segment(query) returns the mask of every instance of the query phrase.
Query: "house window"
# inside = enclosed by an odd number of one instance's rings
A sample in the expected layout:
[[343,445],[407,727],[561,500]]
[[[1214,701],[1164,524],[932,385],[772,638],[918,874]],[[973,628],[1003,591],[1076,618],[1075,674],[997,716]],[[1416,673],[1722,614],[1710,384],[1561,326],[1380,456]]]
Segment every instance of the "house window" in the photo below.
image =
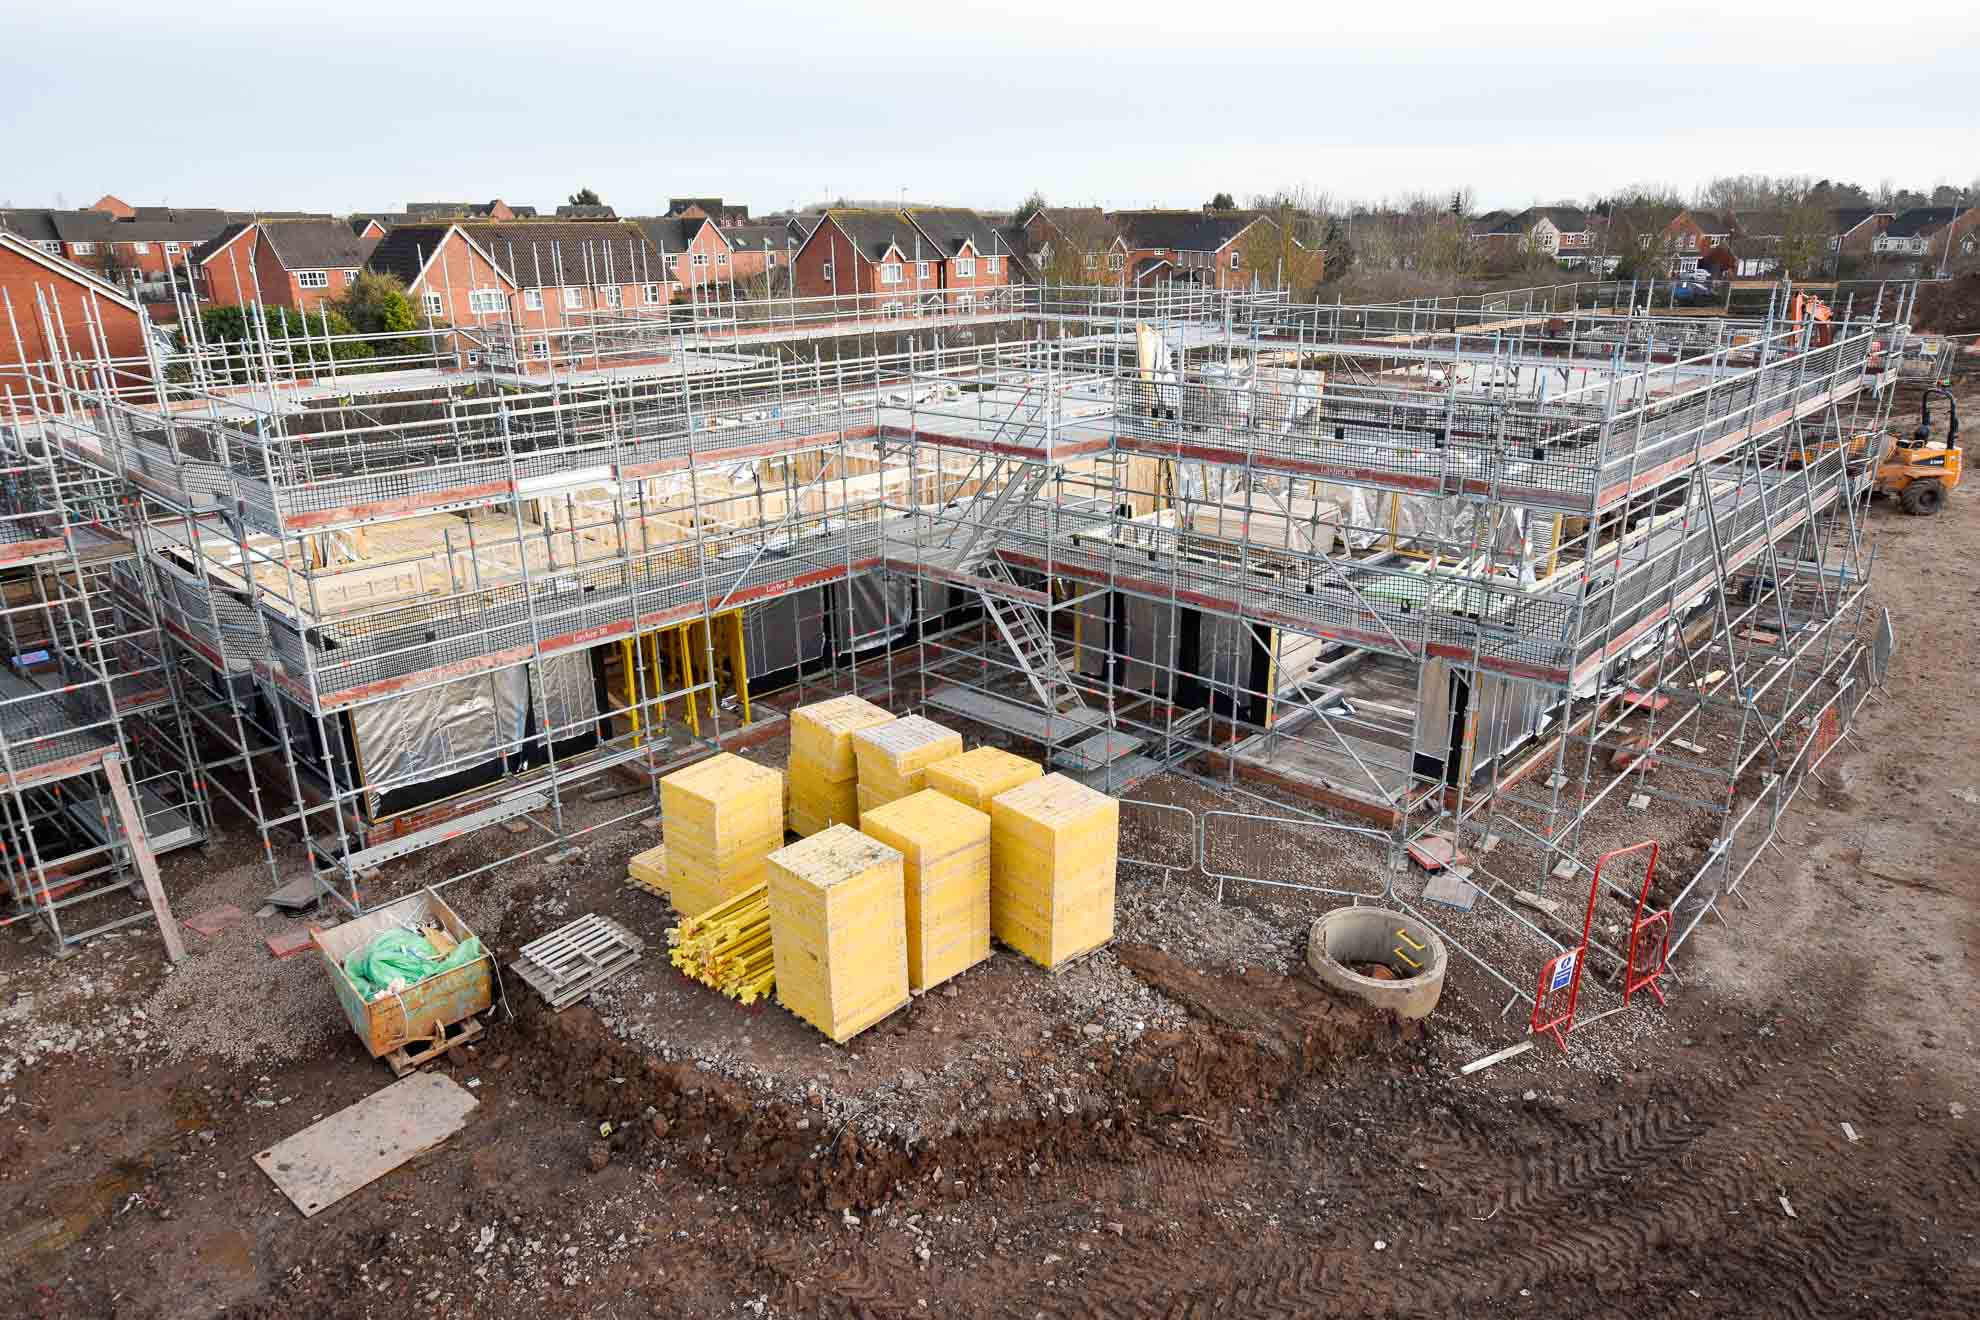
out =
[[577,309],[582,308],[584,301],[584,291],[582,287],[576,286],[566,286],[562,293],[562,304],[567,309]]
[[925,261],[916,262],[916,277],[918,281],[922,281],[927,280],[930,276],[930,263]]
[[131,252],[135,255],[144,255],[148,254],[150,250],[150,246],[148,242],[137,241],[130,244]]
[[440,316],[444,310],[444,304],[442,295],[436,292],[428,292],[423,295],[423,304],[426,314],[430,316]]
[[532,288],[524,290],[524,305],[527,310],[536,311],[542,310],[543,304],[543,296],[541,288]]
[[975,259],[971,257],[958,257],[955,262],[956,273],[959,278],[973,278],[975,274]]
[[601,289],[601,294],[604,305],[613,309],[619,309],[622,304],[622,289],[618,286],[606,286]]
[[774,268],[778,262],[778,254],[773,251],[766,254],[766,263],[767,267]]
[[974,312],[976,303],[975,297],[969,294],[965,294],[958,297],[956,305],[958,313],[967,315]]
[[643,300],[646,305],[659,305],[662,301],[662,285],[655,283],[650,283],[643,286]]
[[1086,269],[1093,269],[1097,267],[1098,263],[1098,259],[1097,254],[1088,253],[1083,256],[1083,267]]
[[327,288],[329,283],[327,270],[300,270],[296,274],[297,287],[304,289],[316,289]]
[[43,240],[36,243],[48,255],[61,256],[61,242],[57,240]]
[[359,268],[345,268],[343,271],[343,280],[347,285],[356,283],[358,279],[360,272]]
[[891,318],[903,316],[904,306],[900,300],[892,300],[884,304],[882,310],[884,315]]
[[717,264],[721,266],[725,266],[729,264],[729,255],[727,251],[717,252],[716,259]]
[[477,351],[471,351],[466,355],[467,365],[471,367],[479,366],[481,359],[481,354]]
[[821,271],[821,279],[828,282],[835,280],[835,270],[833,262],[827,261],[822,264]]
[[1117,272],[1124,269],[1125,261],[1125,253],[1109,253],[1108,260],[1108,270]]
[[985,258],[985,268],[986,274],[995,275],[999,272],[1000,257],[993,255]]
[[531,341],[530,349],[532,357],[538,360],[547,360],[549,355],[548,340],[539,338]]
[[477,315],[498,314],[505,310],[505,298],[498,289],[478,288],[469,293],[469,306],[470,312]]
[[77,242],[72,245],[72,251],[74,255],[94,255],[97,245],[93,242]]
[[709,257],[707,253],[693,253],[691,256],[691,265],[695,267],[706,267],[709,263]]
[[1241,255],[1238,251],[1233,250],[1230,255],[1229,268],[1234,271],[1240,269],[1241,261]]
[[881,266],[880,273],[881,278],[880,282],[884,285],[896,285],[902,281],[903,273],[903,266],[899,263],[886,263]]
[[178,254],[181,250],[181,243],[174,241],[169,241],[164,244],[164,251],[168,254]]

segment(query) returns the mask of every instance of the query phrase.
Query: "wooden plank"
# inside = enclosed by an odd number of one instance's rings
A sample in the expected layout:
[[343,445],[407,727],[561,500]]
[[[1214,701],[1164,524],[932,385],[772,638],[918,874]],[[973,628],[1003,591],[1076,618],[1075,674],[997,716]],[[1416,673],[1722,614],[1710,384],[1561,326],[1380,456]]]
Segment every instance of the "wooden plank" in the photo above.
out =
[[120,757],[113,754],[105,757],[102,764],[118,810],[125,837],[140,875],[170,961],[175,964],[185,960],[185,949],[162,888],[156,863],[143,827],[142,818],[135,805],[124,776]]
[[306,1218],[317,1214],[459,1132],[478,1103],[471,1094],[444,1075],[417,1072],[255,1154],[254,1160]]

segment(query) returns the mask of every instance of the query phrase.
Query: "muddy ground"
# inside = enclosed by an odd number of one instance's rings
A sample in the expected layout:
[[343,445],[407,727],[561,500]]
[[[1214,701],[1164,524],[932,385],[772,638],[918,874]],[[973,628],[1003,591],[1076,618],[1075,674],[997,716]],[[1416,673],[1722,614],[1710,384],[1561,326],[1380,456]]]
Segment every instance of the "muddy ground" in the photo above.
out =
[[[237,829],[211,853],[168,858],[167,883],[183,916],[228,901],[249,913],[167,975],[152,931],[107,938],[57,966],[17,926],[0,935],[0,1305],[23,1316],[1157,1317],[1359,1315],[1895,1316],[1980,1314],[1980,1106],[1974,949],[1980,942],[1980,676],[1979,491],[1961,491],[1934,521],[1875,506],[1879,595],[1901,638],[1887,693],[1793,809],[1782,846],[1685,948],[1668,1009],[1637,1003],[1570,1039],[1463,1078],[1457,1067],[1523,1037],[1499,985],[1460,959],[1436,1016],[1412,1030],[1332,997],[1298,974],[1311,903],[1288,891],[1244,889],[1217,901],[1214,881],[1145,864],[1123,866],[1118,943],[1060,977],[1000,953],[841,1050],[774,1007],[746,1011],[679,979],[664,964],[665,911],[623,881],[625,858],[654,840],[634,819],[597,832],[578,861],[503,867],[449,889],[461,912],[502,951],[585,910],[612,914],[650,942],[646,963],[591,1004],[554,1016],[511,980],[513,1016],[441,1066],[481,1102],[459,1136],[309,1221],[252,1164],[255,1151],[384,1086],[307,957],[277,963],[259,942],[294,923],[251,915],[269,886],[258,842]],[[424,855],[381,882],[394,890],[455,874],[518,842],[493,830]],[[1357,879],[1375,862],[1351,843],[1300,836],[1283,846],[1284,874]],[[1203,808],[1230,804],[1193,781],[1165,780],[1141,796]],[[1154,818],[1130,832],[1159,861]]]

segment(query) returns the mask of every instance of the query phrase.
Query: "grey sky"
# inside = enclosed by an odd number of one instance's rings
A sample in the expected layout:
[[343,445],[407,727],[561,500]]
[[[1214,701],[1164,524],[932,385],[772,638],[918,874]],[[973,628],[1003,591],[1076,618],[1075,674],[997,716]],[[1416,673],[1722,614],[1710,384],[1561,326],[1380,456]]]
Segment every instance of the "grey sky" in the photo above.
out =
[[1429,1],[1334,14],[1321,4],[1005,3],[979,10],[940,6],[595,3],[384,4],[135,6],[1,1],[0,204],[86,204],[108,190],[131,202],[341,211],[398,208],[409,200],[502,198],[544,206],[587,184],[625,212],[650,211],[671,194],[717,193],[764,210],[841,194],[1010,207],[1035,186],[1056,202],[1195,205],[1222,188],[1238,194],[1302,184],[1354,199],[1471,185],[1481,205],[1519,205],[1654,180],[1688,187],[1718,173],[1758,171],[1921,186],[1980,178],[1980,140],[1970,99],[1980,61],[1980,19],[1971,6],[1921,0],[1881,18],[1856,6],[1776,3],[1518,7]]

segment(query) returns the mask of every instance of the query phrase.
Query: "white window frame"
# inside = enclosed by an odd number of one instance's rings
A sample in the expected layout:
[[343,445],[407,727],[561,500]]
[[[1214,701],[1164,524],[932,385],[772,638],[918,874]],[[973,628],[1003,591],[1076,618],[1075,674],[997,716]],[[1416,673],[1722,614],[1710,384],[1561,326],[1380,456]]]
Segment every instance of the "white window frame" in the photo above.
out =
[[94,255],[96,250],[96,244],[92,241],[82,241],[72,243],[73,255]]
[[621,287],[616,285],[608,285],[602,287],[600,291],[602,305],[616,311],[622,307],[623,295]]
[[662,305],[662,285],[658,283],[648,283],[642,286],[642,296],[644,304],[650,306]]
[[543,296],[541,288],[530,288],[523,291],[524,306],[527,311],[541,311],[543,307]]
[[531,341],[531,356],[535,359],[541,361],[547,361],[549,356],[549,343],[547,338],[536,338]]
[[774,268],[778,263],[778,253],[773,250],[766,252],[766,268]]
[[694,267],[705,267],[709,265],[709,254],[702,252],[691,253],[690,260],[690,264]]
[[729,253],[725,250],[717,251],[716,258],[716,264],[719,266],[727,266],[729,263]]
[[58,257],[62,255],[62,244],[60,240],[38,240],[37,245],[44,253]]
[[148,255],[150,250],[150,246],[149,242],[143,241],[133,241],[129,246],[133,255]]
[[976,273],[975,268],[976,262],[974,257],[958,256],[955,260],[956,274],[958,278],[974,278]]
[[1083,269],[1094,269],[1098,267],[1099,263],[1099,258],[1098,254],[1089,252],[1084,255],[1083,264]]
[[182,249],[182,245],[176,241],[167,241],[164,245],[164,251],[168,254],[177,255]]
[[422,295],[423,309],[428,316],[439,316],[444,314],[445,308],[443,296],[437,292],[427,292]]
[[896,262],[886,262],[880,266],[880,284],[889,286],[902,284],[904,275],[904,269],[902,263]]
[[1238,271],[1241,267],[1241,253],[1234,248],[1230,254],[1229,269],[1233,271]]
[[956,310],[958,314],[963,315],[973,314],[976,307],[976,299],[973,294],[965,293],[958,296],[956,303]]
[[821,270],[821,279],[828,283],[834,281],[835,277],[835,263],[829,260],[822,263]]
[[359,268],[343,268],[343,279],[346,285],[354,284],[357,280],[361,272]]
[[584,289],[580,286],[564,286],[562,292],[562,303],[564,308],[568,310],[578,310],[584,307]]
[[498,315],[506,310],[506,299],[499,289],[484,287],[472,289],[469,293],[469,312],[474,315]]
[[995,275],[999,273],[1000,256],[992,255],[985,258],[985,273],[989,275]]
[[899,318],[905,314],[905,308],[903,302],[899,300],[891,300],[882,305],[882,311],[884,316],[891,318]]
[[1118,272],[1124,270],[1125,266],[1126,254],[1118,252],[1108,254],[1107,263],[1109,271]]
[[916,261],[916,277],[918,281],[927,280],[930,276],[930,263],[926,261]]
[[327,289],[329,285],[329,279],[327,270],[299,270],[295,272],[297,287],[303,289]]

